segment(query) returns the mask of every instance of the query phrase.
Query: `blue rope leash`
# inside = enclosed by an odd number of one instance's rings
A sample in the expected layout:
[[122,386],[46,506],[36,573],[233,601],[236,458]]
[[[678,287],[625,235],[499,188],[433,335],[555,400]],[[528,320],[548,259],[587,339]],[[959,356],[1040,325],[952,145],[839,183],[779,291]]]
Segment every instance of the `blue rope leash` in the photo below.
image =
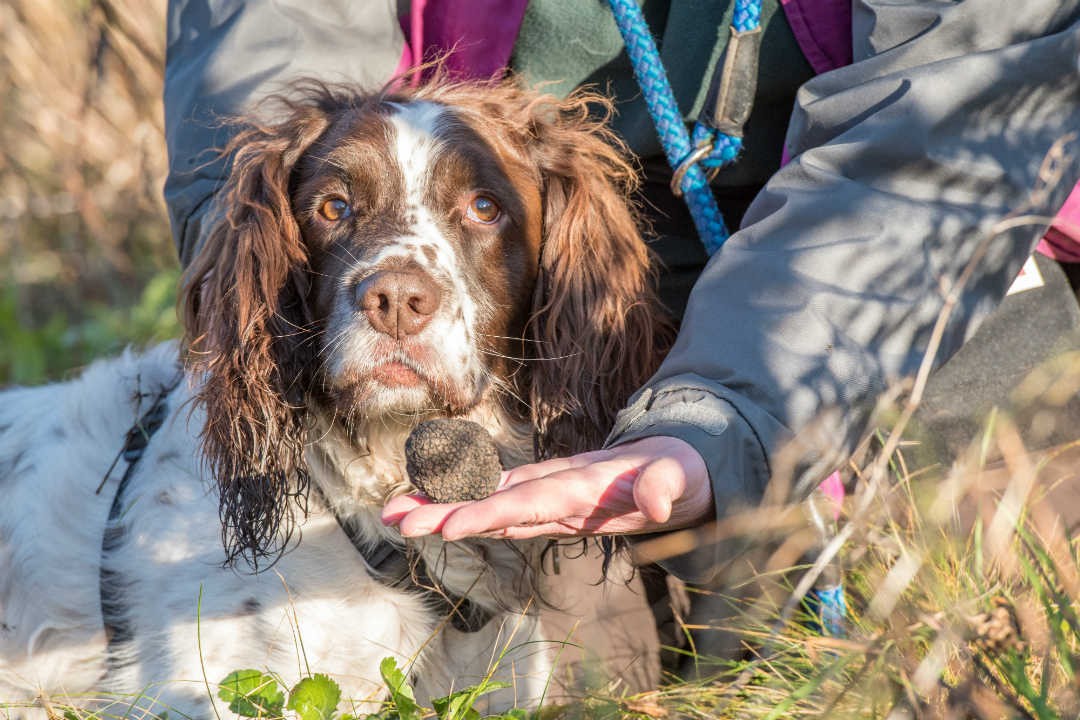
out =
[[[651,33],[635,0],[610,0],[610,4],[629,56],[668,161],[676,173],[677,186],[684,196],[705,249],[711,255],[717,251],[730,235],[709,186],[708,179],[702,165],[710,169],[718,169],[735,161],[742,148],[742,139],[697,122],[692,139],[686,128]],[[736,0],[732,29],[737,32],[747,32],[760,28],[761,0]]]
[[[741,152],[743,145],[742,138],[725,133],[697,121],[693,131],[693,142],[698,147],[711,142],[713,149],[700,163],[711,169],[719,169],[735,162]],[[761,21],[761,0],[736,0],[733,16],[732,29],[738,33],[750,32],[759,28]]]
[[806,603],[810,618],[807,624],[808,628],[823,636],[842,638],[847,636],[847,607],[844,585],[840,583],[829,587],[813,589],[807,596]]
[[[749,113],[751,98],[742,98],[746,104],[721,109],[722,126],[734,128],[735,132],[726,132],[700,121],[696,123],[691,137],[686,128],[651,33],[635,0],[610,0],[610,4],[648,108],[668,161],[674,171],[672,188],[682,192],[701,240],[710,257],[730,236],[709,186],[708,178],[701,166],[716,171],[736,161],[742,149],[741,125]],[[808,598],[815,630],[833,636],[844,636],[847,610],[843,583],[814,589]],[[761,0],[735,0],[732,28],[735,39],[742,33],[755,33],[761,26]],[[749,65],[740,66],[756,75],[757,54],[753,47]],[[732,75],[740,70],[737,57]],[[723,70],[728,74],[727,58]],[[720,105],[729,101],[721,98]]]

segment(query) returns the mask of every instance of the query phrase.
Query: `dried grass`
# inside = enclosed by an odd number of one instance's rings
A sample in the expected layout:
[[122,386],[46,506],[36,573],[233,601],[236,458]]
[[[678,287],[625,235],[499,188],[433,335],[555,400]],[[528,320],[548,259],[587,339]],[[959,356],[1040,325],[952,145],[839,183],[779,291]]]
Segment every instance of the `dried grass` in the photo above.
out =
[[[0,276],[5,291],[0,294],[0,326],[10,344],[20,343],[27,354],[36,351],[35,340],[50,350],[66,350],[70,356],[18,374],[19,359],[0,357],[0,379],[37,380],[138,337],[123,336],[124,322],[103,322],[101,312],[122,313],[137,303],[145,285],[156,274],[175,271],[174,253],[160,191],[166,171],[161,98],[165,37],[164,2],[137,0],[8,0],[0,5]],[[101,337],[113,331],[115,325],[120,338]],[[96,316],[94,327],[83,327]]]

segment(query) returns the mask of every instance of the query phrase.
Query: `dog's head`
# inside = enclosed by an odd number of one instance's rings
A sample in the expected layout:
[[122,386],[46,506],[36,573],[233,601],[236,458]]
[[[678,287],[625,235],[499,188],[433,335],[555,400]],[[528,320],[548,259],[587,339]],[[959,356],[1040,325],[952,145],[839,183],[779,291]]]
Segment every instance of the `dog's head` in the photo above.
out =
[[189,270],[182,300],[190,362],[207,377],[197,397],[208,415],[203,437],[207,460],[221,487],[226,543],[232,556],[260,557],[291,532],[287,497],[304,495],[307,412],[316,408],[355,434],[372,422],[464,414],[482,402],[497,402],[506,413],[532,422],[539,457],[597,448],[625,400],[654,370],[667,333],[651,286],[650,260],[628,202],[636,176],[603,123],[588,112],[607,105],[596,96],[576,95],[562,101],[522,90],[509,83],[437,84],[414,91],[371,94],[307,82],[281,101],[276,122],[244,125],[230,145],[233,167],[219,198],[220,216]]

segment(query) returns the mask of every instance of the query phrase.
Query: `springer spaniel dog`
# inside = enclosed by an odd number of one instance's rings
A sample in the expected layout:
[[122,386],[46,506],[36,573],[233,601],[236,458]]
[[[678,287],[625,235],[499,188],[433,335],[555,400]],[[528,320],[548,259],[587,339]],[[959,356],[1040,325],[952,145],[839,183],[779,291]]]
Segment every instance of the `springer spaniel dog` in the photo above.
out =
[[504,468],[600,446],[617,410],[655,368],[670,332],[651,287],[650,258],[627,202],[636,176],[586,94],[558,100],[503,83],[445,83],[373,94],[306,81],[280,96],[272,120],[245,122],[227,149],[234,157],[212,226],[186,277],[181,306],[188,335],[182,348],[173,343],[93,364],[78,379],[42,387],[9,389],[0,396],[0,701],[24,703],[29,716],[53,702],[99,709],[112,703],[203,719],[224,712],[215,684],[235,669],[252,668],[277,672],[287,687],[311,671],[333,675],[355,712],[369,710],[385,696],[378,665],[388,655],[407,668],[421,698],[436,697],[489,676],[511,684],[489,697],[493,709],[554,699],[583,662],[597,662],[633,690],[657,681],[657,642],[640,583],[615,565],[603,581],[596,549],[548,552],[544,541],[408,539],[379,522],[387,498],[412,490],[404,470],[403,441],[417,422],[434,417],[463,417],[481,423],[494,437]]

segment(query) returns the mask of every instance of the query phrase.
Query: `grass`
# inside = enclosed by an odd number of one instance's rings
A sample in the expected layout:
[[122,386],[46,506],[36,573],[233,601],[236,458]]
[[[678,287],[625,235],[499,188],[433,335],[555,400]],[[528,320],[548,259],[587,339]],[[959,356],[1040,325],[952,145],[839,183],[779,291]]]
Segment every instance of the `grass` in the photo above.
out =
[[[1018,446],[1016,429],[1008,418],[998,414],[965,458],[954,466],[914,468],[906,456],[913,448],[902,444],[888,464],[888,482],[872,491],[866,470],[881,459],[871,453],[867,462],[848,468],[858,488],[840,520],[840,528],[858,522],[842,552],[850,613],[845,637],[826,637],[809,630],[806,607],[798,604],[790,618],[782,618],[783,608],[808,565],[790,567],[774,562],[799,550],[763,539],[769,554],[751,553],[755,570],[723,589],[697,589],[704,596],[726,595],[738,610],[723,622],[689,628],[699,639],[711,632],[736,633],[742,652],[726,657],[683,651],[704,673],[698,681],[670,677],[660,690],[623,698],[615,688],[589,690],[575,704],[543,710],[542,718],[813,718],[1073,718],[1080,714],[1080,557],[1060,508],[1068,488],[1061,480],[1079,476],[1080,441],[1047,453],[1030,453]],[[449,699],[430,709],[415,704],[401,674],[385,666],[382,673],[392,691],[378,718],[448,717]],[[465,712],[477,696],[491,689],[483,684],[455,693],[457,718],[481,717]],[[287,714],[289,693],[275,683],[267,717]],[[83,716],[76,700],[52,700],[57,717]],[[992,464],[983,460],[996,447],[1004,459]],[[851,512],[862,505],[871,509],[856,521]],[[244,685],[269,688],[269,681]],[[1065,514],[1080,518],[1080,507]],[[532,717],[522,712],[502,717]]]
[[[1079,516],[1066,481],[1080,474],[1079,448],[1061,448],[1056,456],[1025,449],[1011,417],[994,415],[968,454],[949,467],[916,466],[903,412],[918,405],[918,382],[894,422],[885,424],[874,453],[846,469],[854,492],[840,520],[839,556],[844,568],[850,614],[846,637],[823,637],[808,630],[799,581],[819,568],[797,562],[816,536],[805,532],[800,508],[770,508],[774,531],[756,535],[757,542],[719,587],[694,589],[698,599],[730,611],[721,618],[696,618],[683,631],[695,644],[670,649],[703,675],[694,681],[670,677],[661,689],[633,697],[619,697],[618,687],[591,691],[573,706],[544,710],[544,718],[675,717],[702,718],[1068,718],[1080,715],[1080,565],[1069,516]],[[173,309],[178,272],[160,193],[166,167],[160,99],[165,39],[164,0],[8,0],[0,10],[0,386],[61,377],[100,355],[179,334]],[[1020,389],[1024,405],[1051,410],[1079,391],[1077,357],[1067,357],[1035,373]],[[52,718],[82,718],[87,698],[40,699]],[[383,717],[406,717],[404,687],[388,667],[384,674],[395,691]],[[135,696],[112,697],[93,717],[129,717]],[[760,516],[719,526],[729,540],[762,525]],[[736,639],[736,653],[711,654],[705,647],[720,635]],[[707,533],[697,532],[692,542],[709,542]],[[469,718],[464,699],[454,709]],[[435,708],[415,711],[431,717]]]
[[173,308],[178,271],[161,194],[166,167],[161,100],[166,4],[161,0],[11,0],[0,4],[0,339],[0,383],[34,383],[58,377],[100,355],[178,334]]

